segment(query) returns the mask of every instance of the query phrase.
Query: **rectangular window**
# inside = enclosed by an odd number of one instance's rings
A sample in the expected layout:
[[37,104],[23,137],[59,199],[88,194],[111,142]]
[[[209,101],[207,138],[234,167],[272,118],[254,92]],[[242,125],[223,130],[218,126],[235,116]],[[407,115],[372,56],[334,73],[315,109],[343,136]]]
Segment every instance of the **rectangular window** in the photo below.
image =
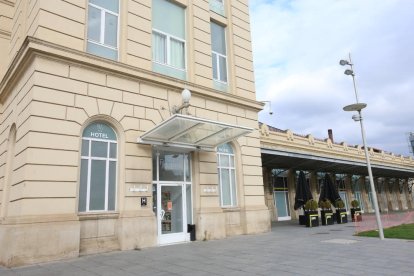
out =
[[153,0],[152,19],[153,28],[152,43],[152,47],[153,65],[154,71],[183,79],[185,78],[186,60],[185,13],[185,9],[166,0]]
[[118,31],[119,9],[119,0],[89,0],[88,10],[87,37],[87,52],[106,58],[117,60],[118,58]]
[[228,144],[224,144],[218,147],[217,157],[218,171],[220,191],[221,207],[237,207],[237,202],[236,179],[235,174],[234,155],[232,147]]
[[211,22],[211,33],[212,55],[213,79],[223,83],[227,83],[227,59],[226,48],[225,31],[224,27],[213,22]]
[[223,0],[209,0],[210,10],[214,12],[223,16],[225,16],[225,13]]

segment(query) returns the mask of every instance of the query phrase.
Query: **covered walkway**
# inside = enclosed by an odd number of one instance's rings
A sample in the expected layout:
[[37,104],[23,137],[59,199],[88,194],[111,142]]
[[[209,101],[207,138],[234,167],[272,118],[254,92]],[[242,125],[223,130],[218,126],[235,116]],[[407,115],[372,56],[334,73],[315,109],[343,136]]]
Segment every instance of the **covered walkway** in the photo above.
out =
[[[345,142],[337,143],[333,142],[333,138],[319,139],[315,138],[311,135],[298,135],[289,130],[284,131],[262,124],[260,128],[261,136],[261,153],[264,179],[266,203],[270,210],[272,220],[284,220],[297,219],[300,211],[295,211],[293,207],[297,178],[299,171],[304,171],[314,199],[318,200],[323,183],[324,175],[328,173],[337,188],[347,210],[349,211],[351,201],[358,200],[363,213],[374,213],[373,196],[369,180],[364,150],[360,145],[354,146],[349,145]],[[414,202],[412,190],[414,182],[414,161],[412,157],[398,156],[378,149],[368,148],[380,211],[386,212],[414,210]]]

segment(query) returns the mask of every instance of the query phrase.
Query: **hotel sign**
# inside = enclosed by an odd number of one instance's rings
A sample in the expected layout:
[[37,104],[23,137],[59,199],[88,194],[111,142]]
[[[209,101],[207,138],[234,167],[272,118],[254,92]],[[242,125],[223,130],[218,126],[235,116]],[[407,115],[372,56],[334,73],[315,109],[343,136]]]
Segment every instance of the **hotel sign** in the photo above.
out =
[[117,140],[116,135],[112,128],[106,124],[101,122],[97,122],[92,124],[85,128],[83,132],[83,137],[99,139],[110,140]]

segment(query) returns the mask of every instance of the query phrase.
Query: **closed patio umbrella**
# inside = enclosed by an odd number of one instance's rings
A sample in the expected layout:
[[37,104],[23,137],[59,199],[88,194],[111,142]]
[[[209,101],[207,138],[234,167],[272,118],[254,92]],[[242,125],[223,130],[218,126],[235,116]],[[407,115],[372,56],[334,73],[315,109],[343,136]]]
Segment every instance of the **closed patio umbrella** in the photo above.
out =
[[333,183],[329,175],[326,172],[323,185],[321,193],[320,192],[319,202],[327,199],[331,201],[332,204],[335,204],[336,201],[341,199],[337,189]]
[[304,206],[306,202],[310,199],[313,199],[308,183],[307,183],[305,175],[303,171],[300,171],[296,187],[296,191],[294,209],[296,210]]

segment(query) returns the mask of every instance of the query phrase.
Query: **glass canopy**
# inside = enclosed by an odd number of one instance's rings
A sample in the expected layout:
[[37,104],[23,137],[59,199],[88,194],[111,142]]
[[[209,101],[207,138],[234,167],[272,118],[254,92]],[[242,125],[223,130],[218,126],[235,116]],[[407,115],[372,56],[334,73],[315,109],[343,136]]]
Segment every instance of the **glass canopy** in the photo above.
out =
[[186,115],[176,114],[143,134],[142,136],[138,138],[138,142],[141,143],[177,147],[191,148],[201,150],[213,150],[218,145],[222,144],[239,137],[248,134],[254,130],[251,128],[198,118]]

